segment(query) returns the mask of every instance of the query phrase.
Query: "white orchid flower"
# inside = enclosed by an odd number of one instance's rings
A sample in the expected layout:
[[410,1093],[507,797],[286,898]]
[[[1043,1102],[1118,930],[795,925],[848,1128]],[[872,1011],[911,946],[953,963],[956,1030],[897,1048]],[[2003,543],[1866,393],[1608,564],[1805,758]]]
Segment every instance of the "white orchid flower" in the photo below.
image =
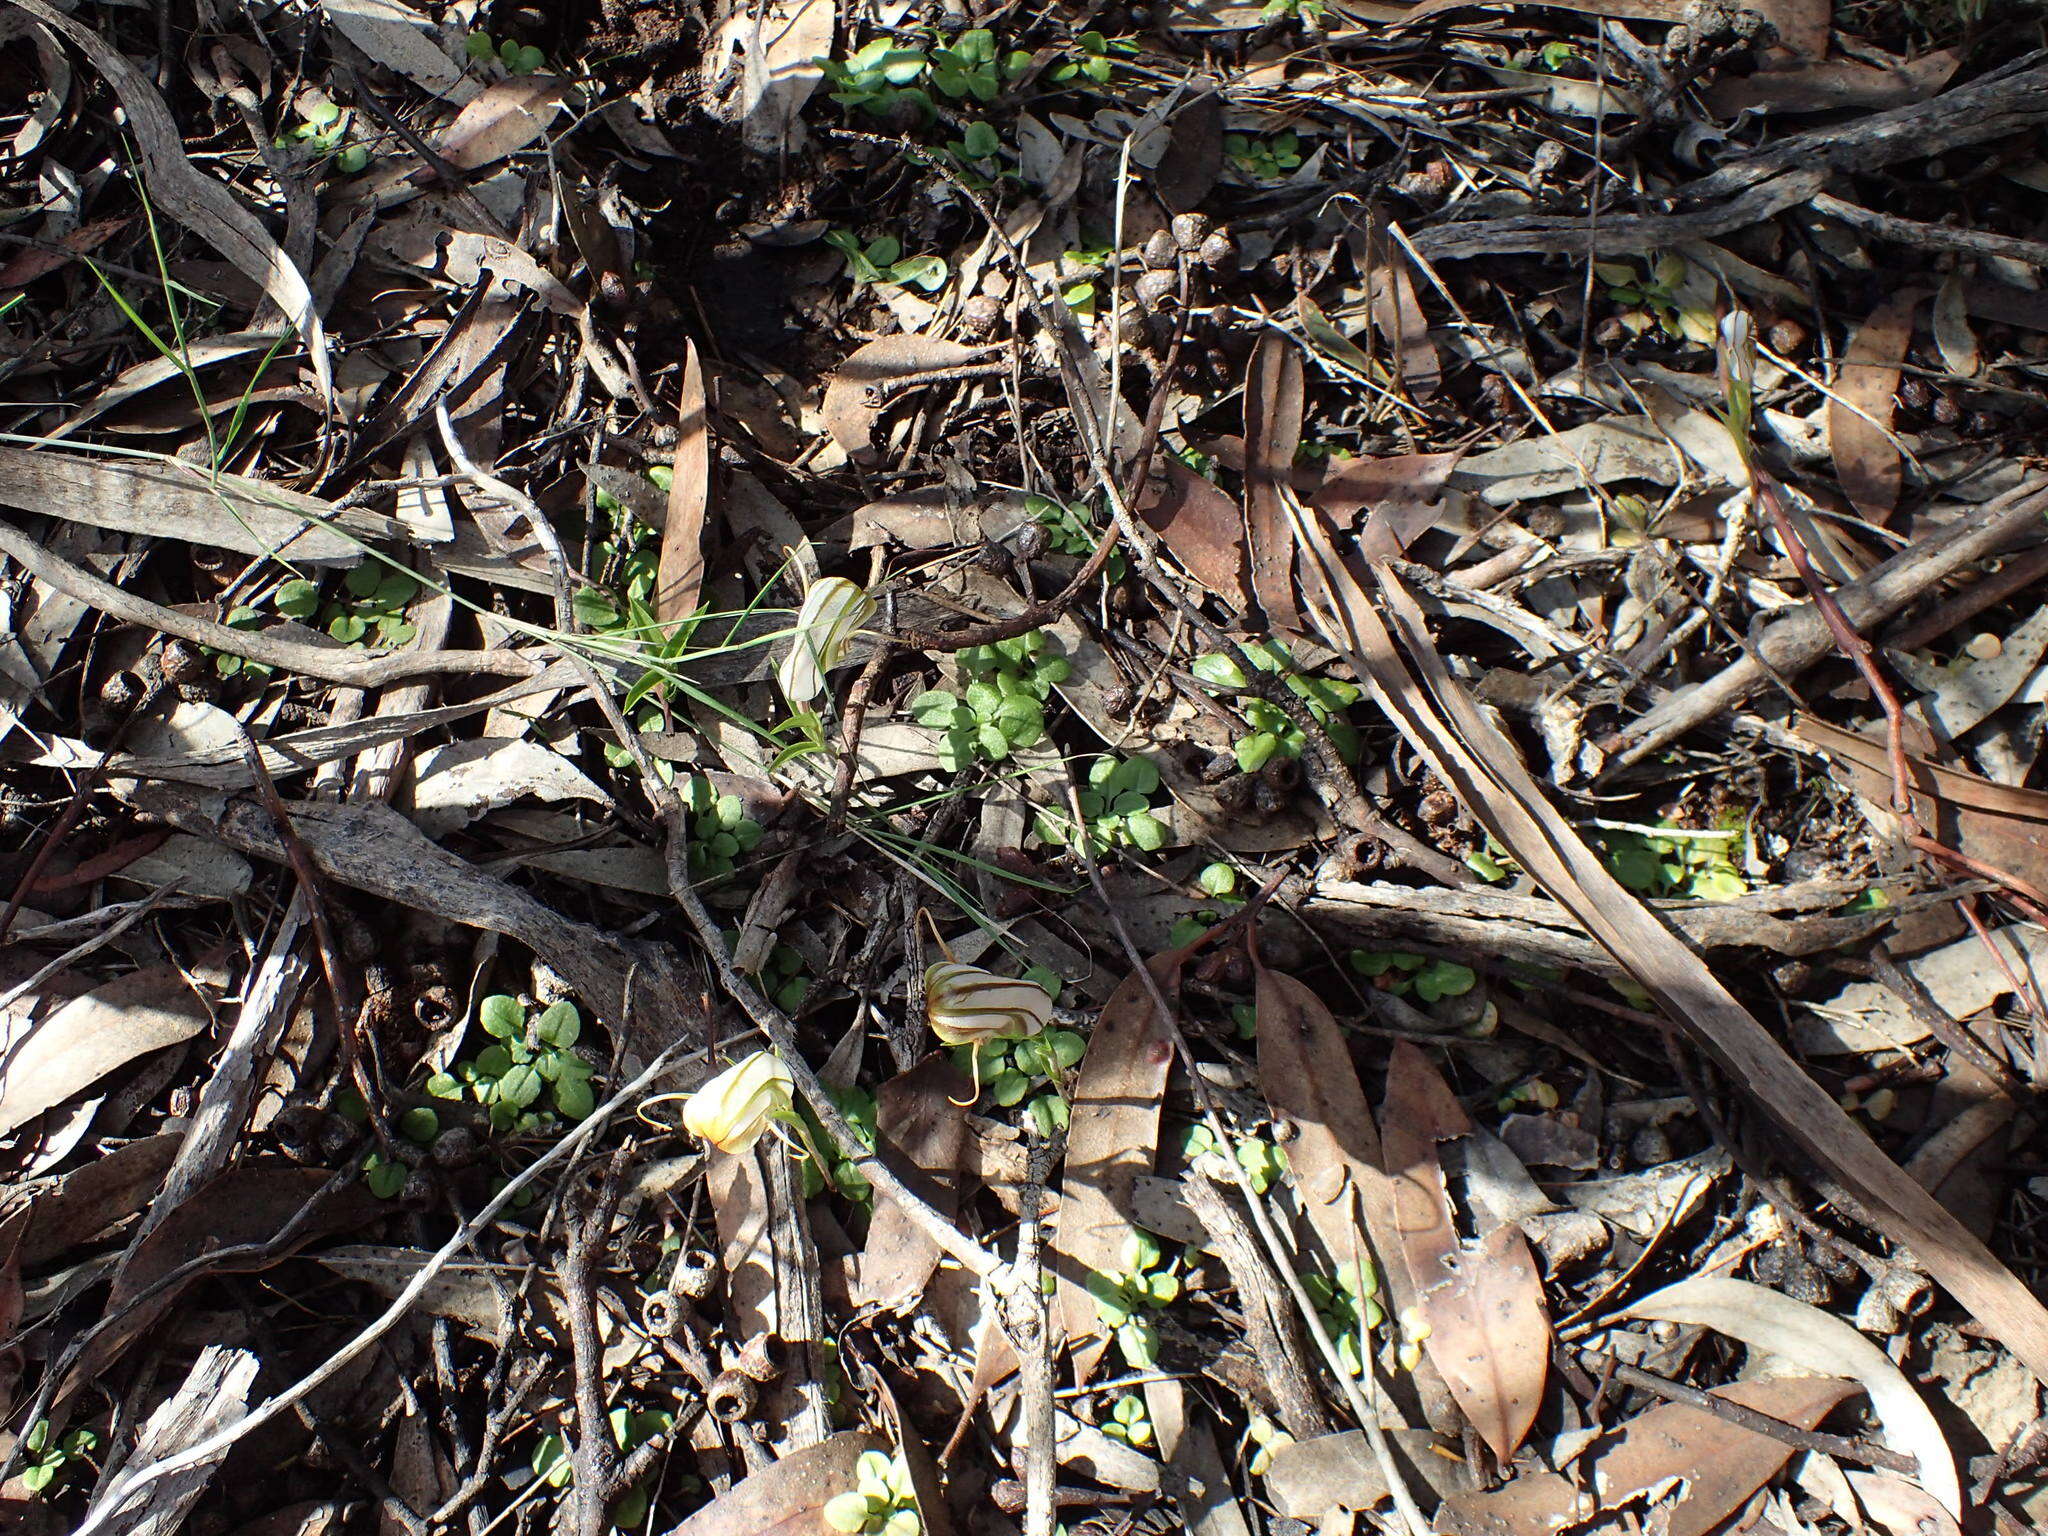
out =
[[793,707],[803,707],[823,689],[827,673],[842,660],[853,637],[878,611],[876,603],[862,587],[843,577],[826,577],[812,584],[797,616],[793,647],[778,667],[777,678],[782,692]]
[[924,978],[927,1017],[933,1031],[946,1045],[977,1044],[992,1040],[1038,1035],[1050,1020],[1053,999],[1041,985],[1028,980],[1003,977],[969,964],[950,960],[929,966]]
[[748,1151],[777,1118],[792,1111],[793,1079],[787,1067],[771,1051],[761,1050],[749,1055],[706,1082],[686,1100],[681,1117],[686,1130],[728,1154]]

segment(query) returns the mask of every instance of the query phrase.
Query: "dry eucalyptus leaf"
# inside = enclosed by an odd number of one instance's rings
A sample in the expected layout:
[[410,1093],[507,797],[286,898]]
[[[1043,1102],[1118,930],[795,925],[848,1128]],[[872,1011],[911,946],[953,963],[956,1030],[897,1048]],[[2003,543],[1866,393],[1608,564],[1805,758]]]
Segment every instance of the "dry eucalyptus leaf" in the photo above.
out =
[[1626,1308],[1625,1316],[1710,1328],[1813,1375],[1845,1377],[1862,1385],[1883,1428],[1885,1445],[1918,1461],[1920,1485],[1952,1514],[1961,1512],[1961,1496],[1953,1456],[1940,1427],[1912,1384],[1880,1349],[1850,1325],[1814,1307],[1761,1286],[1724,1276],[1699,1275],[1654,1293]]

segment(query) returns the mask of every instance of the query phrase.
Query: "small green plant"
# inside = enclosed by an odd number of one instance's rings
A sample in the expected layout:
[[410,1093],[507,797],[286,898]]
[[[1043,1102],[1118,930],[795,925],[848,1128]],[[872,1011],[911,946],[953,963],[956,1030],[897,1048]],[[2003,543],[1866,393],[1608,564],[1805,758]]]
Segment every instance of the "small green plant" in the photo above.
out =
[[1294,1443],[1293,1437],[1262,1414],[1252,1413],[1246,1435],[1253,1449],[1248,1464],[1248,1470],[1255,1476],[1263,1476],[1270,1470],[1274,1457],[1279,1450]]
[[949,273],[947,262],[936,256],[903,257],[901,240],[887,233],[864,245],[857,235],[847,230],[832,230],[824,236],[825,243],[842,252],[849,273],[857,285],[900,284],[934,292],[943,286]]
[[[1260,671],[1281,676],[1286,689],[1304,702],[1312,717],[1323,727],[1339,756],[1346,762],[1357,762],[1361,740],[1345,712],[1363,696],[1360,687],[1350,682],[1313,676],[1300,671],[1283,642],[1268,640],[1251,642],[1243,648]],[[1298,759],[1305,745],[1305,734],[1282,709],[1268,700],[1251,694],[1241,704],[1250,731],[1235,741],[1233,751],[1241,772],[1254,773],[1275,758]],[[1251,684],[1237,656],[1212,652],[1195,658],[1189,669],[1196,678],[1220,690],[1243,691]]]
[[688,817],[688,862],[693,881],[707,881],[731,875],[739,858],[754,849],[764,834],[763,828],[746,815],[744,802],[735,794],[720,794],[705,775],[693,775],[680,791]]
[[1618,319],[1632,334],[1640,335],[1654,327],[1675,338],[1712,346],[1717,336],[1716,289],[1712,273],[1691,267],[1683,256],[1665,252],[1640,272],[1628,262],[1595,262],[1594,272],[1607,287],[1609,299],[1624,307]]
[[[824,1193],[828,1174],[835,1191],[856,1204],[872,1210],[873,1198],[870,1183],[850,1156],[843,1155],[805,1105],[797,1107],[810,1133],[808,1140],[819,1158],[805,1156],[801,1163],[805,1199]],[[877,1133],[877,1109],[873,1096],[854,1085],[843,1089],[827,1086],[832,1098],[861,1143],[859,1153],[873,1152]],[[828,1164],[821,1168],[819,1157]]]
[[1005,761],[1013,751],[1035,747],[1045,735],[1044,706],[1054,686],[1068,679],[1071,664],[1051,648],[1050,636],[1042,629],[995,644],[964,649],[956,654],[962,672],[968,680],[962,694],[940,689],[926,690],[910,702],[911,715],[920,724],[943,732],[937,753],[943,766],[957,773],[976,760]]
[[1647,895],[1724,902],[1747,894],[1751,886],[1733,858],[1745,835],[1741,825],[1703,830],[1608,827],[1599,830],[1598,838],[1607,867],[1624,886]]
[[361,144],[347,145],[348,116],[339,105],[330,101],[321,101],[308,108],[302,120],[276,142],[279,147],[302,147],[317,155],[334,155],[334,170],[353,176],[367,167],[370,157],[368,149]]
[[1071,55],[1048,71],[1047,78],[1053,83],[1063,85],[1077,84],[1084,80],[1097,85],[1107,84],[1119,58],[1134,55],[1138,49],[1130,39],[1109,39],[1100,32],[1091,30],[1073,39]]
[[[588,1117],[595,1105],[591,1064],[573,1049],[581,1033],[580,1015],[572,1003],[557,1001],[529,1021],[526,1009],[516,997],[498,993],[483,999],[478,1008],[478,1026],[493,1042],[472,1058],[456,1062],[452,1071],[435,1073],[425,1084],[428,1095],[447,1100],[469,1098],[485,1107],[493,1130],[527,1132],[547,1129],[555,1117],[576,1122]],[[545,1097],[547,1108],[538,1108]]]
[[530,76],[545,67],[545,54],[538,47],[523,45],[511,38],[495,41],[485,33],[470,31],[465,40],[465,53],[471,61],[479,63],[497,63],[513,76]]
[[1558,74],[1566,65],[1578,56],[1578,48],[1568,40],[1554,39],[1544,44],[1530,59],[1530,68]]
[[[1091,856],[1099,857],[1113,847],[1128,845],[1150,853],[1164,847],[1168,836],[1167,826],[1153,812],[1151,802],[1160,784],[1158,769],[1147,759],[1106,755],[1095,760],[1088,773],[1088,787],[1078,792],[1078,804],[1085,823],[1086,846]],[[1040,809],[1034,822],[1040,840],[1054,846],[1069,846],[1082,834],[1064,808]]]
[[[1025,499],[1025,511],[1048,530],[1050,547],[1066,555],[1084,557],[1092,552],[1100,536],[1096,513],[1088,502],[1062,503],[1047,497],[1033,495]],[[1105,565],[1104,576],[1112,584],[1123,581],[1129,568],[1121,550],[1115,550]]]
[[83,1462],[98,1445],[98,1435],[90,1429],[75,1429],[53,1438],[51,1422],[45,1418],[35,1421],[24,1438],[22,1447],[23,1457],[19,1478],[28,1492],[39,1496],[53,1489],[64,1477],[71,1462]]
[[871,41],[843,60],[816,60],[832,89],[830,95],[836,103],[881,117],[893,116],[905,103],[914,106],[924,119],[936,115],[931,90],[951,100],[993,101],[1006,83],[1019,77],[1028,66],[1031,54],[1021,51],[1002,53],[989,29],[970,29],[945,46],[905,46],[888,36]]
[[1349,952],[1349,963],[1354,972],[1374,981],[1378,988],[1400,997],[1412,992],[1424,1002],[1435,1002],[1443,998],[1464,995],[1476,985],[1477,977],[1471,968],[1454,962],[1428,959],[1421,955],[1405,952],[1384,952],[1355,949]]
[[906,1462],[900,1454],[893,1457],[878,1451],[864,1452],[856,1462],[856,1487],[827,1501],[820,1512],[825,1526],[846,1536],[920,1536],[922,1528],[911,1478]]
[[[617,1406],[606,1415],[610,1429],[620,1452],[629,1454],[643,1444],[673,1430],[674,1414],[665,1410],[632,1410]],[[557,1432],[547,1432],[536,1442],[530,1461],[531,1473],[549,1488],[563,1489],[573,1482],[574,1463],[566,1440]],[[611,1525],[616,1532],[632,1532],[644,1526],[650,1506],[650,1479],[642,1479],[621,1496],[611,1512]]]
[[933,48],[930,55],[930,83],[943,95],[954,100],[972,99],[984,103],[995,100],[1004,85],[1022,75],[1030,60],[1030,54],[1021,50],[1001,54],[992,31],[983,27],[962,32],[947,46]]
[[[803,956],[795,947],[785,943],[778,943],[772,947],[760,973],[755,978],[761,989],[783,1012],[792,1014],[802,1006],[812,984],[812,979],[806,971]],[[729,945],[737,941],[736,933],[728,941]]]
[[1320,24],[1326,14],[1326,7],[1322,0],[1269,0],[1260,11],[1261,20],[1269,23],[1292,20]]
[[1277,179],[1299,168],[1304,163],[1299,136],[1293,129],[1288,129],[1264,138],[1241,134],[1225,134],[1224,153],[1247,175],[1259,180]]
[[[981,1082],[984,1092],[999,1106],[1006,1108],[1022,1105],[1040,1136],[1049,1137],[1068,1126],[1069,1108],[1061,1086],[1086,1052],[1085,1038],[1072,1030],[1053,1028],[1025,1038],[993,1040],[952,1048],[958,1070]],[[1057,992],[1058,980],[1037,967],[1027,977]]]
[[367,560],[346,572],[339,595],[323,601],[318,583],[298,578],[281,583],[272,601],[279,614],[301,622],[316,623],[345,646],[369,643],[381,648],[407,644],[418,632],[405,616],[405,610],[421,591],[420,581],[409,572],[372,560]]
[[923,117],[933,115],[931,96],[919,85],[931,63],[925,49],[901,47],[888,36],[872,40],[843,61],[821,58],[815,61],[832,87],[831,98],[840,105],[860,109],[879,118],[891,115],[902,101],[916,105]]
[[1339,1266],[1334,1278],[1313,1272],[1302,1277],[1303,1286],[1338,1348],[1339,1358],[1352,1376],[1364,1375],[1364,1358],[1360,1336],[1379,1328],[1386,1318],[1377,1298],[1381,1284],[1374,1264],[1364,1258]]
[[[1289,1167],[1285,1150],[1274,1143],[1257,1137],[1239,1137],[1236,1145],[1235,1158],[1255,1192],[1264,1195],[1286,1172]],[[1207,1124],[1197,1123],[1188,1127],[1182,1142],[1183,1155],[1191,1162],[1199,1156],[1222,1151]]]
[[1148,1314],[1170,1305],[1181,1294],[1177,1260],[1167,1261],[1157,1238],[1142,1228],[1134,1228],[1122,1252],[1122,1269],[1112,1273],[1092,1272],[1085,1283],[1103,1323],[1113,1330],[1120,1355],[1131,1369],[1149,1369],[1158,1365],[1159,1335]]
[[1155,1432],[1142,1396],[1124,1392],[1112,1404],[1109,1417],[1100,1425],[1105,1435],[1135,1448],[1144,1449],[1153,1443]]
[[1017,179],[1004,163],[1014,154],[1003,143],[997,131],[987,122],[978,120],[966,124],[960,137],[944,144],[941,148],[964,184],[976,191],[985,190],[1005,176]]

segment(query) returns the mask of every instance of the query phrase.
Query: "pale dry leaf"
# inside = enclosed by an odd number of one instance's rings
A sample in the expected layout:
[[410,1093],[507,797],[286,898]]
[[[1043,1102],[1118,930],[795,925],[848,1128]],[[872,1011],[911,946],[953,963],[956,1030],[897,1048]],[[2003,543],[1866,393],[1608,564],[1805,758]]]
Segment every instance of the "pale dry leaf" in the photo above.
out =
[[1458,1405],[1503,1464],[1510,1461],[1534,1419],[1548,1373],[1551,1332],[1541,1278],[1520,1227],[1503,1222],[1471,1243],[1460,1239],[1436,1143],[1469,1134],[1472,1123],[1420,1048],[1405,1040],[1394,1044],[1381,1120],[1385,1163],[1393,1183],[1400,1244],[1418,1303],[1431,1329],[1423,1344]]
[[1895,1475],[1872,1471],[1850,1471],[1845,1475],[1867,1520],[1892,1536],[1962,1536],[1955,1514],[1932,1498],[1927,1491]]
[[[959,1202],[958,1176],[967,1153],[968,1123],[956,1104],[969,1087],[948,1056],[937,1054],[886,1083],[876,1092],[877,1153],[915,1190],[950,1217]],[[860,1266],[859,1283],[864,1305],[895,1307],[918,1299],[943,1254],[928,1233],[887,1196],[878,1194]]]
[[482,82],[464,69],[437,40],[434,22],[400,0],[320,0],[320,7],[331,24],[362,53],[434,95],[460,106],[483,89]]
[[1967,292],[1968,274],[1959,267],[1947,275],[1936,293],[1932,314],[1932,328],[1937,347],[1945,364],[1953,374],[1966,378],[1977,376],[1981,368],[1981,358],[1975,334],[1971,328]]
[[[1102,1010],[1077,1073],[1071,1099],[1068,1145],[1053,1246],[1060,1278],[1053,1312],[1059,1328],[1070,1342],[1093,1338],[1104,1331],[1097,1308],[1084,1283],[1089,1274],[1117,1272],[1131,1231],[1135,1180],[1154,1166],[1165,1088],[1173,1057],[1170,1022],[1161,1018],[1145,980],[1135,973],[1124,980]],[[1155,983],[1170,1004],[1177,998],[1181,957],[1177,951],[1148,961]]]
[[671,624],[688,618],[699,606],[705,574],[704,541],[711,486],[712,445],[702,365],[694,341],[687,341],[681,375],[677,438],[666,505],[653,606],[658,621]]
[[835,20],[835,0],[771,0],[768,4],[734,9],[713,47],[723,73],[738,74],[723,114],[739,125],[747,149],[763,155],[786,155],[800,148],[806,137],[799,114],[824,76],[816,61],[831,52]]
[[701,1508],[670,1530],[669,1536],[836,1536],[821,1516],[825,1503],[856,1485],[856,1466],[862,1454],[871,1451],[888,1452],[885,1442],[871,1433],[848,1431],[782,1457]]
[[1922,293],[1908,289],[1883,303],[1858,327],[1845,350],[1827,412],[1830,451],[1841,487],[1857,510],[1875,523],[1883,524],[1894,514],[1903,481],[1903,460],[1889,427],[1904,357],[1911,340],[1914,313]]
[[1303,365],[1298,347],[1284,332],[1269,328],[1262,333],[1251,357],[1244,392],[1245,440],[1244,514],[1252,591],[1272,628],[1293,628],[1299,620],[1293,590],[1294,538],[1286,503],[1295,458],[1299,449],[1305,403]]
[[1727,1276],[1698,1275],[1637,1300],[1624,1313],[1630,1317],[1710,1328],[1811,1374],[1852,1379],[1863,1387],[1882,1426],[1883,1443],[1918,1462],[1919,1484],[1953,1515],[1961,1511],[1961,1497],[1953,1456],[1940,1427],[1912,1384],[1883,1351],[1848,1324],[1812,1306],[1766,1288]]
[[12,1132],[40,1113],[63,1103],[135,1058],[191,1039],[212,1025],[212,1008],[224,991],[227,977],[214,966],[197,967],[190,977],[175,966],[161,965],[134,971],[63,1003],[37,1023],[26,999],[0,1016],[1,1054],[7,1069],[0,1076],[0,1136]]
[[849,455],[859,456],[873,452],[872,432],[886,405],[881,397],[891,384],[922,374],[959,367],[986,356],[988,350],[919,334],[899,334],[863,344],[838,365],[827,383],[820,415],[834,441]]
[[607,804],[607,793],[569,759],[531,739],[485,738],[443,743],[418,755],[410,818],[431,836],[442,836],[490,812],[529,797],[553,804],[567,799]]

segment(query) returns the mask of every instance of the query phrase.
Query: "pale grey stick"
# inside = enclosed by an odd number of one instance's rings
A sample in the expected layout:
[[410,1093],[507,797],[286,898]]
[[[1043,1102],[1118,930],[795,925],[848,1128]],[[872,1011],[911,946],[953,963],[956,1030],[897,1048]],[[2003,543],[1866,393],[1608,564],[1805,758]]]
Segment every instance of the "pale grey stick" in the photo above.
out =
[[[1906,549],[1859,581],[1839,587],[1833,595],[1850,621],[1861,632],[1887,620],[1964,565],[2000,550],[2028,528],[2039,525],[2048,505],[2048,481],[2034,477],[1969,514],[1955,527]],[[1624,729],[1610,749],[1614,767],[1626,767],[1735,706],[1775,676],[1797,673],[1835,651],[1835,642],[1815,606],[1809,601],[1765,627],[1752,650],[1713,677],[1656,705]]]

